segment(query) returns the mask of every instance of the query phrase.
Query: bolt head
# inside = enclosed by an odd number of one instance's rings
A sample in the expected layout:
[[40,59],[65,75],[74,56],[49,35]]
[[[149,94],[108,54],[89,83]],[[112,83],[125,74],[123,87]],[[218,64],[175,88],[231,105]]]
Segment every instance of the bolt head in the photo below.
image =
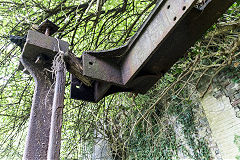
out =
[[50,29],[49,36],[50,36],[56,32],[59,28],[57,25],[50,21],[50,20],[47,19],[41,23],[38,28],[38,31],[44,34],[45,34],[45,33],[48,27]]

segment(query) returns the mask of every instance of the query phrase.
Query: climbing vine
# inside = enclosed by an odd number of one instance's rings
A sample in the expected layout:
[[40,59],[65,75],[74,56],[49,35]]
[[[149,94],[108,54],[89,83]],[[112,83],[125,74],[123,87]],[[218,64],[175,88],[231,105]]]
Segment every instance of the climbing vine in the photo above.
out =
[[[63,121],[61,159],[90,159],[97,136],[108,141],[111,150],[115,159],[178,159],[182,158],[201,159],[212,159],[207,138],[198,131],[198,113],[202,110],[198,100],[206,94],[213,81],[214,77],[225,69],[230,68],[237,69],[233,81],[239,81],[240,53],[239,49],[240,43],[240,8],[239,3],[235,3],[219,20],[215,25],[211,27],[202,39],[197,42],[159,81],[147,94],[135,97],[127,93],[118,93],[107,97],[97,104],[73,100],[69,98],[70,86],[70,78],[67,74],[67,80]],[[15,0],[0,2],[0,94],[0,157],[10,159],[20,159],[22,156],[34,87],[33,79],[28,75],[18,70],[18,62],[21,51],[8,40],[10,35],[24,36],[28,29],[32,29],[46,18],[50,19],[60,27],[55,36],[69,42],[71,49],[79,57],[83,51],[108,49],[123,45],[136,32],[158,1],[154,0],[121,0],[117,1],[109,0],[102,0],[100,4],[93,0],[71,1],[62,0],[58,1],[39,1],[33,0],[29,1]]]

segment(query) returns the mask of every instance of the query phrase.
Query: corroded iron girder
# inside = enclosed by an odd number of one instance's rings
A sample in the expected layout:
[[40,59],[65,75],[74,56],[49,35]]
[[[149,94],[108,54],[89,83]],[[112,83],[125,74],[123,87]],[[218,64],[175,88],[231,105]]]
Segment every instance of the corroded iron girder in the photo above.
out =
[[119,48],[111,50],[96,52],[84,52],[81,58],[83,65],[83,75],[95,80],[92,87],[84,85],[76,78],[72,75],[71,98],[97,102],[107,95],[117,92],[127,91],[144,94],[162,77],[177,60],[183,56],[186,52],[217,20],[236,0],[209,0],[203,5],[198,8],[194,7],[197,1],[198,0],[161,0],[156,6],[145,22],[135,35],[131,38],[127,44]]

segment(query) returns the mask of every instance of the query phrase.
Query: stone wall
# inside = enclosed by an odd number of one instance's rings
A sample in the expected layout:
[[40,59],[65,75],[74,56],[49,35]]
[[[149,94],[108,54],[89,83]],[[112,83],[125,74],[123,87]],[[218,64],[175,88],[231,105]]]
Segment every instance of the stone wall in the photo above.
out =
[[202,105],[210,126],[211,130],[211,134],[216,144],[219,149],[219,156],[215,157],[215,159],[230,159],[236,159],[236,155],[240,155],[238,147],[234,142],[234,138],[236,135],[240,136],[240,84],[238,80],[239,78],[225,71],[223,72],[215,78],[212,85],[207,93],[202,100]]

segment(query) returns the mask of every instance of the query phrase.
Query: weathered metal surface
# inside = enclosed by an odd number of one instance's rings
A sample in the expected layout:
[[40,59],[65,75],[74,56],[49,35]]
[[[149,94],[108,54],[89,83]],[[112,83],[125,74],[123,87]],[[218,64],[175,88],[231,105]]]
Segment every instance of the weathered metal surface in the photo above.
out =
[[[171,66],[181,57],[185,54],[188,49],[200,38],[235,1],[236,0],[230,0],[226,1],[220,0],[208,0],[204,5],[197,8],[194,7],[196,0],[187,0],[183,1],[175,0],[164,0],[157,5],[149,17],[133,38],[124,46],[114,50],[97,52],[85,52],[82,57],[83,59],[83,74],[95,80],[93,88],[92,86],[94,103],[98,101],[103,97],[109,94],[120,91],[130,91],[138,93],[144,93],[150,89],[164,73],[168,71]],[[81,96],[75,94],[77,99],[81,99]],[[81,87],[77,88],[80,93]]]
[[[115,66],[111,69],[112,64],[111,63],[115,64],[117,63],[108,59],[102,59],[98,60],[95,56],[89,57],[89,54],[83,54],[83,74],[90,77],[94,79],[100,80],[121,85],[126,85],[130,79],[132,79],[142,67],[154,52],[163,40],[166,39],[173,29],[176,24],[183,19],[186,13],[192,8],[196,1],[197,0],[187,0],[183,1],[175,0],[161,1],[149,17],[148,19],[138,32],[129,42],[127,47],[127,52],[125,57],[121,56],[121,62],[116,68]],[[104,53],[99,53],[100,55]],[[100,72],[96,71],[100,70]]]
[[76,77],[82,82],[86,85],[88,86],[92,86],[92,82],[93,82],[92,80],[85,76],[83,76],[82,60],[81,58],[77,58],[73,53],[69,52],[64,54],[64,59],[66,66],[67,70]]
[[[144,66],[150,59],[153,60],[151,57],[154,55],[164,41],[170,37],[174,29],[175,30],[178,25],[178,23],[182,21],[185,17],[187,13],[191,10],[196,1],[197,0],[188,0],[184,1],[174,0],[169,0],[163,5],[156,15],[152,18],[150,23],[143,29],[142,33],[139,38],[129,52],[125,58],[121,66],[122,66],[123,84],[126,85]],[[162,73],[160,70],[155,70],[150,72],[146,72],[147,74],[158,75]],[[170,48],[175,47],[170,44],[166,47]],[[163,54],[160,51],[159,54]]]
[[53,83],[53,79],[52,78],[51,73],[44,71],[44,67],[39,64],[35,64],[35,63],[28,60],[27,58],[23,57],[21,61],[25,68],[33,75],[35,82],[35,87],[31,110],[29,123],[28,130],[25,147],[24,152],[23,159],[39,159],[43,160],[47,159],[47,149],[49,138],[49,134],[51,119],[51,110],[52,106],[53,90],[51,90],[51,87]]
[[82,100],[86,101],[93,102],[95,101],[94,94],[94,87],[93,87],[95,84],[91,87],[86,85],[83,83],[77,78],[73,75],[71,73],[71,89],[70,98],[75,99]]
[[27,137],[25,146],[23,159],[40,159],[44,160],[47,159],[47,155],[49,140],[49,134],[51,123],[51,117],[53,101],[54,91],[54,81],[52,78],[52,73],[48,71],[51,70],[52,62],[55,55],[59,50],[58,46],[61,46],[61,51],[67,52],[68,48],[68,44],[65,42],[45,35],[34,31],[29,31],[27,37],[26,42],[24,46],[23,51],[21,58],[21,62],[34,78],[36,83],[31,111]]
[[217,20],[234,2],[234,0],[225,1],[219,0],[213,0],[208,3],[209,4],[204,6],[205,8],[201,7],[201,10],[194,8],[190,11],[186,17],[182,20],[172,32],[168,38],[164,41],[162,43],[156,51],[151,58],[144,66],[138,74],[147,73],[153,74],[156,73],[161,73],[163,74],[168,71],[173,64],[186,53],[187,50],[208,30]]
[[[109,49],[111,50],[101,51],[85,51],[84,54],[93,55],[91,56],[99,57],[105,59],[111,59],[109,58],[119,60],[119,58],[123,57],[126,53],[128,49],[129,45],[129,43],[127,43],[127,44],[117,48]],[[117,61],[116,63],[118,63]]]
[[88,54],[84,54],[83,59],[83,75],[90,77],[93,79],[100,80],[105,81],[111,83],[111,82],[113,83],[122,84],[122,79],[120,67],[118,64],[113,61],[109,60],[104,60],[98,57],[94,57],[94,56]]
[[[51,121],[51,125],[49,139],[48,150],[47,159],[51,160],[52,159],[60,159],[61,138],[62,120],[64,104],[65,83],[66,79],[66,71],[63,59],[62,59],[54,63],[57,63],[55,67],[56,67],[55,83],[54,94],[52,109]],[[57,55],[60,56],[62,55]]]
[[57,25],[47,19],[41,23],[38,27],[37,30],[42,33],[46,35],[50,36],[56,32],[59,28]]
[[53,37],[47,36],[41,33],[35,31],[29,30],[28,33],[26,43],[24,47],[23,53],[22,56],[34,62],[36,61],[38,56],[42,57],[44,59],[44,63],[46,63],[46,68],[50,67],[52,64],[52,60],[58,51],[58,41],[61,48],[61,49],[63,52],[67,52],[69,44],[67,42],[60,40],[59,41],[55,38]]
[[127,92],[134,91],[133,89],[121,87],[102,82],[96,81],[94,82],[92,87],[87,86],[84,84],[73,75],[71,75],[71,92],[70,94],[72,99],[82,100],[92,102],[97,102],[106,96],[117,92]]

